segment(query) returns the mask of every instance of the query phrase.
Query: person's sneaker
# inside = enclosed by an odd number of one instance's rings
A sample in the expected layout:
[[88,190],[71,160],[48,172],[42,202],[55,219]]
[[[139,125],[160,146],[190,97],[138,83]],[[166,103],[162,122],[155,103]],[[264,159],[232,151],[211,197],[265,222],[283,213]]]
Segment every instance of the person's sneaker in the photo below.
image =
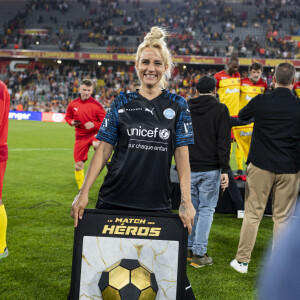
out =
[[205,266],[214,264],[212,258],[207,255],[207,253],[206,252],[203,256],[195,255],[193,255],[192,261],[190,265],[196,268],[204,267]]
[[187,253],[187,261],[192,261],[193,255],[193,254],[192,250],[189,250],[188,248]]
[[244,219],[244,210],[238,210],[237,213],[237,218],[242,219]]
[[235,259],[231,261],[230,266],[238,272],[243,273],[247,273],[248,271],[248,263],[239,262]]
[[6,248],[5,248],[3,253],[0,253],[0,260],[8,256],[9,254],[7,246]]

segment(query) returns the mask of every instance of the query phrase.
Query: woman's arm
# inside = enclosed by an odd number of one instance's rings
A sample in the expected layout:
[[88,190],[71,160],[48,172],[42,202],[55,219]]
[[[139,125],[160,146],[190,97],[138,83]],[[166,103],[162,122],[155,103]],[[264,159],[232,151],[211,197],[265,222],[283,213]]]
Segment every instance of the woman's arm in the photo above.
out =
[[88,193],[93,184],[102,170],[106,164],[112,153],[113,149],[112,145],[103,141],[101,141],[98,148],[96,150],[88,168],[87,174],[86,174],[84,182],[81,189],[79,193],[75,198],[72,205],[71,212],[71,216],[74,220],[74,226],[77,227],[78,223],[78,218],[82,220],[83,213],[85,208],[88,203]]
[[177,171],[180,185],[181,195],[181,203],[179,209],[179,215],[183,223],[184,227],[188,229],[189,234],[191,234],[192,228],[194,224],[195,209],[191,201],[191,183],[189,157],[188,146],[176,147],[175,154],[176,167]]

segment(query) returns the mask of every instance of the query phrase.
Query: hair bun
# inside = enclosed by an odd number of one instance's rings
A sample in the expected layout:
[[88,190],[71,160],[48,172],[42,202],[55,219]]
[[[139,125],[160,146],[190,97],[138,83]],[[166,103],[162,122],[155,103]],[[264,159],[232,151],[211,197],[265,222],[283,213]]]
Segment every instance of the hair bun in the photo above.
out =
[[156,27],[152,27],[150,32],[145,36],[144,40],[150,42],[155,41],[153,40],[164,39],[166,35],[165,29],[164,31],[162,28]]

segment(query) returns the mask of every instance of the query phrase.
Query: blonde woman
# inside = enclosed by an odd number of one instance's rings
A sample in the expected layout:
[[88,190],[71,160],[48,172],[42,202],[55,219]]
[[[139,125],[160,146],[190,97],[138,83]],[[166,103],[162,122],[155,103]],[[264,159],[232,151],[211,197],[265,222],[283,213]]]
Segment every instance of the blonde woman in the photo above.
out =
[[126,94],[121,94],[113,101],[98,133],[97,137],[101,142],[95,153],[88,170],[82,188],[73,203],[71,213],[76,227],[83,214],[88,201],[88,193],[92,185],[114,151],[108,171],[103,184],[100,189],[96,208],[103,209],[113,209],[160,212],[172,213],[170,194],[170,169],[173,154],[175,158],[182,196],[179,212],[183,225],[191,234],[195,212],[194,208],[191,202],[190,181],[190,170],[188,152],[188,145],[194,143],[191,119],[186,100],[178,95],[169,93],[166,89],[171,75],[173,65],[171,56],[165,41],[166,33],[163,29],[154,26],[139,46],[136,55],[135,67],[140,83],[140,87],[137,91]]

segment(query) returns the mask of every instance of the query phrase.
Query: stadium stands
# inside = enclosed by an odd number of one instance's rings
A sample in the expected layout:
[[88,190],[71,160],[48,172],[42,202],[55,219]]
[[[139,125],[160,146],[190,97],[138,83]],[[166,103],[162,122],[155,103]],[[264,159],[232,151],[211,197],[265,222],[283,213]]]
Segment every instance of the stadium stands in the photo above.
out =
[[[144,1],[126,0],[113,1],[103,0],[96,1],[80,0],[67,1],[61,0],[12,0],[1,1],[0,15],[2,23],[0,33],[0,44],[2,49],[27,49],[32,50],[119,53],[134,53],[143,34],[150,26],[157,25],[167,27],[172,34],[168,41],[174,55],[189,55],[223,57],[237,55],[241,58],[293,58],[299,56],[300,42],[293,41],[292,37],[300,34],[300,23],[299,18],[300,0],[246,0],[209,0],[205,1],[161,0]],[[64,112],[69,101],[77,96],[78,82],[87,75],[95,81],[95,96],[106,108],[118,92],[132,90],[137,81],[132,63],[108,61],[99,66],[94,63],[64,60],[61,65],[55,61],[40,60],[35,62],[31,60],[31,67],[21,72],[15,72],[8,63],[0,65],[0,79],[7,83],[12,99],[12,108],[22,101],[24,109],[32,110]],[[194,85],[202,74],[213,74],[224,66],[216,66],[212,70],[209,66],[193,65],[177,65],[170,88],[188,99],[195,96]],[[264,77],[269,83],[273,75],[267,67]],[[247,76],[246,68],[241,69],[242,76]]]
[[[1,10],[1,15],[6,16],[3,20],[2,47],[11,48],[45,49],[50,50],[102,52],[111,51],[132,53],[144,32],[153,25],[161,25],[169,28],[173,35],[169,43],[173,49],[175,54],[185,54],[219,56],[229,56],[233,53],[246,57],[295,58],[299,53],[298,43],[289,37],[300,34],[300,23],[299,19],[300,5],[299,0],[235,1],[210,0],[206,1],[135,1],[130,0],[116,1],[83,1],[31,0],[26,2],[18,1],[18,7],[24,8],[9,20],[7,20],[7,9],[11,13],[10,6]],[[47,30],[46,34],[20,34],[19,29],[34,29]]]

